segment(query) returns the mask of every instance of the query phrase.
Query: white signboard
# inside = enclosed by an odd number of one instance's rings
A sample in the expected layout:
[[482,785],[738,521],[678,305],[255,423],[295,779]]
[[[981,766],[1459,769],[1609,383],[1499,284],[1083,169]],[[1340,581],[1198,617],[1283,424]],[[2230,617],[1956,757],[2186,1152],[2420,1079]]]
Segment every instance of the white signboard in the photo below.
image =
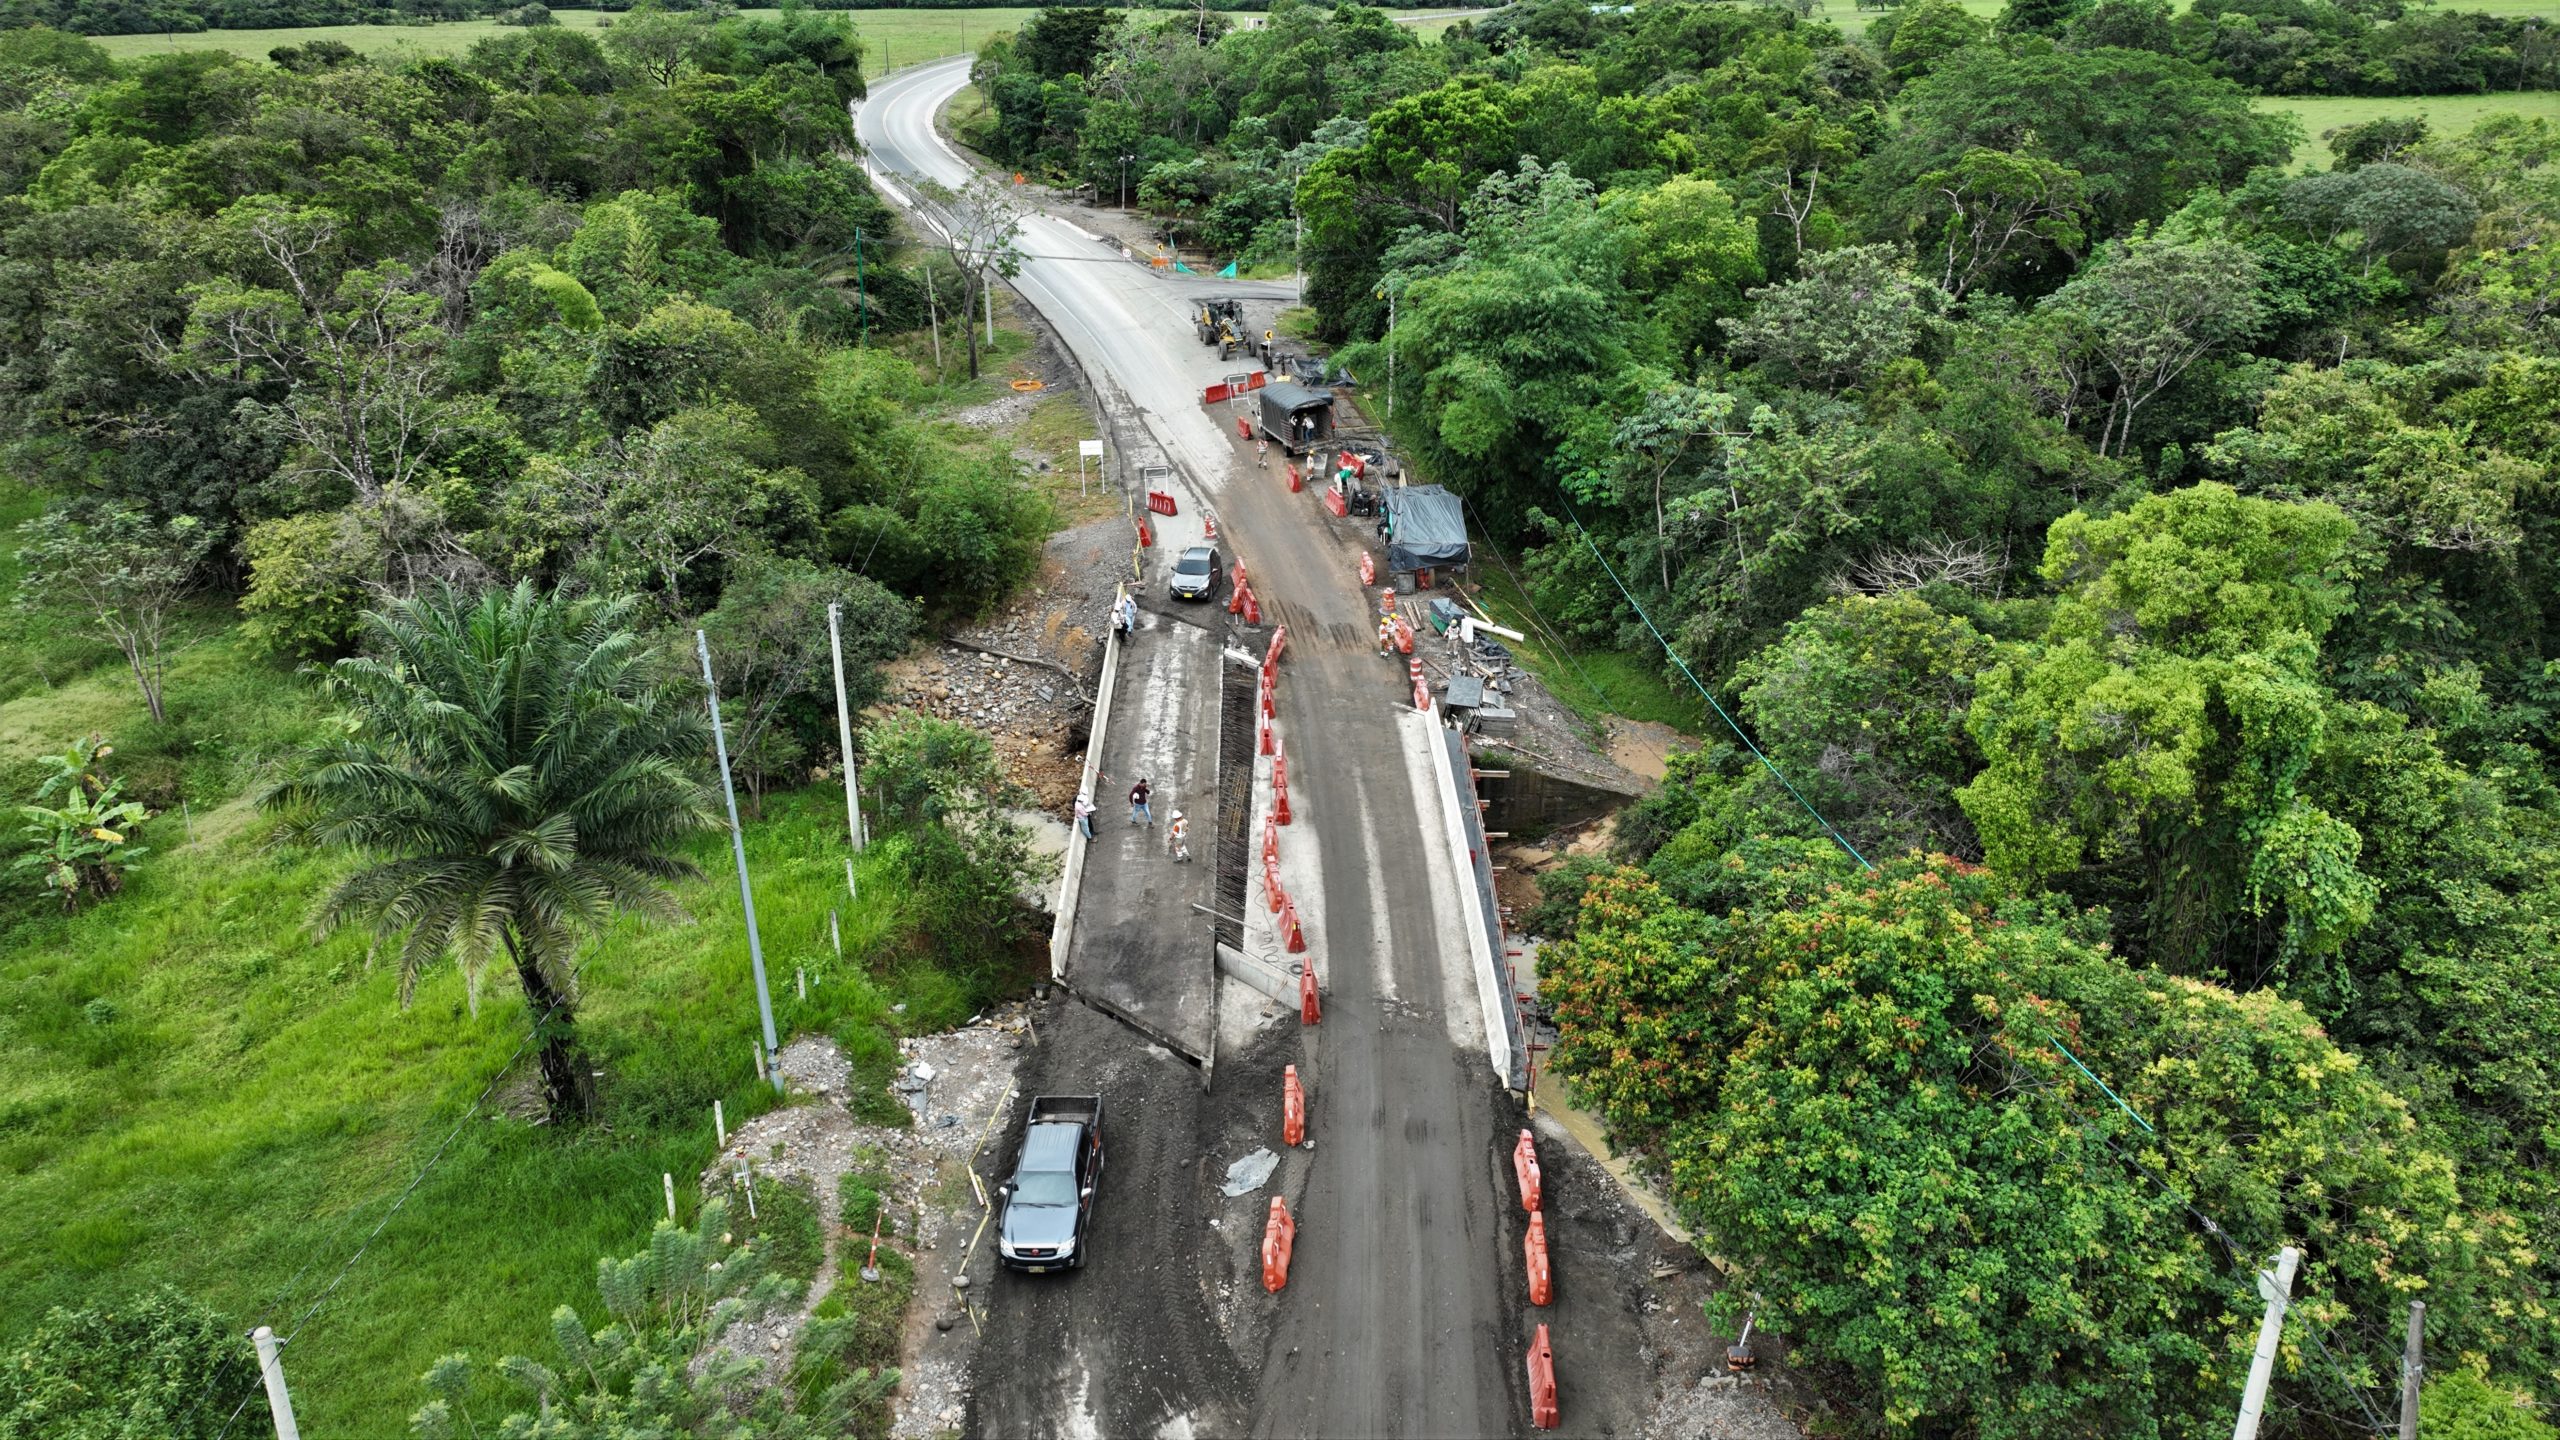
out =
[[1085,458],[1100,458],[1103,454],[1103,443],[1098,439],[1084,439],[1079,442],[1079,456]]

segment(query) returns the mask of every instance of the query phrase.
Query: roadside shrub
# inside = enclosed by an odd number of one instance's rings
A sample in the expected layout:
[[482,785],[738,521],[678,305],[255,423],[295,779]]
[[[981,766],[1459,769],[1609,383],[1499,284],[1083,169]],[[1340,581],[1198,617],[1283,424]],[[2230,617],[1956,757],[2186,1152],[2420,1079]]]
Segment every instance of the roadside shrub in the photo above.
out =
[[228,1320],[175,1289],[165,1287],[125,1302],[51,1311],[23,1344],[0,1356],[0,1440],[214,1440],[237,1409],[258,1394],[260,1383],[251,1350]]

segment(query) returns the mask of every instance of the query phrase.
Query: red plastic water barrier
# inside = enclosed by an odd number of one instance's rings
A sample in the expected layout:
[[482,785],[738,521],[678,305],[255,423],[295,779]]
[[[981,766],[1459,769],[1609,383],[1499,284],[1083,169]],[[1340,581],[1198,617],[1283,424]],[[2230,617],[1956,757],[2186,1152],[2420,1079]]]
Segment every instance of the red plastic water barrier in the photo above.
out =
[[1244,621],[1250,626],[1258,626],[1262,623],[1261,608],[1254,592],[1248,587],[1244,592]]
[[1229,386],[1221,382],[1204,388],[1202,404],[1213,404],[1229,399],[1234,392]]
[[1249,373],[1246,389],[1249,391],[1264,388],[1267,382],[1266,372],[1257,370]]
[[1306,943],[1293,900],[1284,893],[1280,913],[1279,928],[1285,943],[1285,949],[1290,953],[1305,953]]
[[1267,676],[1276,676],[1276,665],[1284,649],[1288,634],[1288,627],[1284,624],[1277,627],[1268,647],[1262,668]]
[[1285,1286],[1294,1245],[1295,1225],[1282,1197],[1273,1196],[1262,1249],[1264,1283],[1268,1292],[1276,1293]]
[[1267,713],[1257,718],[1257,748],[1260,755],[1268,756],[1274,753],[1276,742],[1274,729],[1271,718]]
[[1276,753],[1274,757],[1274,803],[1270,818],[1278,824],[1285,825],[1292,823],[1292,816],[1286,780],[1286,755]]
[[1412,653],[1414,638],[1414,631],[1410,624],[1399,618],[1395,624],[1395,634],[1396,646],[1399,652],[1408,655]]
[[1338,518],[1348,516],[1347,502],[1338,490],[1329,488],[1324,493],[1323,502],[1328,511]]
[[1152,512],[1170,516],[1178,513],[1176,502],[1168,492],[1150,491],[1148,495],[1148,507]]
[[1531,1392],[1532,1426],[1538,1429],[1554,1429],[1560,1426],[1560,1410],[1557,1399],[1554,1365],[1548,1327],[1541,1323],[1525,1356]]
[[1294,1148],[1304,1142],[1306,1121],[1304,1094],[1295,1064],[1284,1067],[1284,1143]]
[[1233,567],[1232,577],[1235,584],[1244,586],[1248,581],[1246,562],[1239,555]]
[[1301,970],[1301,1012],[1302,1024],[1311,1026],[1321,1023],[1321,1006],[1315,972],[1310,964]]
[[1415,708],[1419,710],[1427,710],[1430,704],[1428,689],[1422,673],[1421,661],[1417,658],[1409,660],[1409,679],[1412,689]]
[[1533,1213],[1530,1217],[1528,1232],[1524,1244],[1527,1267],[1529,1297],[1532,1305],[1544,1307],[1552,1300],[1552,1283],[1543,1213]]
[[1237,614],[1242,610],[1249,589],[1242,576],[1238,575],[1231,587],[1230,596],[1226,609],[1229,614]]
[[1274,702],[1275,686],[1266,679],[1259,687],[1258,698],[1259,708],[1265,717],[1276,719],[1276,712]]
[[[1203,520],[1204,526],[1204,539],[1213,540],[1217,539],[1217,528],[1214,515],[1204,512]],[[1237,567],[1238,576],[1242,575],[1242,565],[1240,561]]]
[[1375,565],[1372,555],[1364,550],[1360,556],[1359,573],[1363,586],[1372,585],[1375,580]]
[[1289,900],[1278,875],[1276,855],[1266,859],[1264,867],[1264,878],[1269,909],[1275,915],[1280,913]]
[[1141,548],[1150,547],[1154,544],[1150,528],[1144,518],[1137,521],[1137,531],[1138,543]]
[[1365,476],[1366,458],[1348,451],[1340,451],[1338,455],[1338,467],[1347,470],[1356,476]]
[[1535,1149],[1532,1131],[1524,1128],[1520,1132],[1513,1156],[1515,1172],[1519,1185],[1524,1212],[1537,1213],[1542,1209],[1542,1173]]
[[1278,856],[1278,831],[1276,823],[1267,816],[1263,829],[1261,849],[1262,857],[1266,864],[1276,864]]
[[1237,431],[1240,438],[1249,440],[1252,436],[1252,426],[1249,418],[1239,417],[1237,421]]
[[1298,493],[1303,487],[1301,473],[1296,465],[1292,464],[1285,467],[1285,474],[1287,487],[1291,493]]

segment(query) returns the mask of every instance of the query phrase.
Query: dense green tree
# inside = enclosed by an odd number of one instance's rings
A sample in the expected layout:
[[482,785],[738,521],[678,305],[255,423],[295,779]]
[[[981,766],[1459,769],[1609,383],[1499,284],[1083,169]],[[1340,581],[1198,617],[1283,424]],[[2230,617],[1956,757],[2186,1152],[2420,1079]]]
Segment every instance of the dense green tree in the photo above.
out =
[[2242,90],[2179,59],[2141,51],[2060,49],[2030,38],[2006,46],[1976,46],[1959,51],[1905,91],[1900,102],[1902,122],[1862,175],[1864,189],[1877,205],[1914,193],[1922,176],[1948,169],[1974,148],[2033,152],[2084,177],[2094,239],[2123,236],[2141,221],[2158,221],[2200,191],[2235,185],[2254,167],[2283,162],[2300,135],[2291,117],[2257,113]]
[[1797,783],[1818,811],[1854,836],[1862,848],[1885,855],[1914,847],[1966,856],[1980,851],[1955,795],[1981,765],[1980,757],[1965,725],[1977,677],[1992,661],[1992,645],[1962,618],[1937,612],[1916,593],[1845,597],[1805,613],[1782,637],[1736,670],[1744,717],[1762,749]]
[[835,740],[835,648],[824,620],[830,606],[839,606],[845,704],[856,714],[879,701],[883,691],[879,667],[905,653],[917,621],[912,605],[872,579],[800,560],[754,557],[737,566],[722,589],[720,603],[701,619],[725,696],[724,719],[731,729],[731,758],[759,797],[767,782],[805,776],[812,759]]
[[287,836],[304,843],[354,847],[368,862],[334,887],[314,917],[320,930],[360,924],[395,954],[404,1004],[435,961],[451,958],[475,1001],[486,967],[502,958],[522,986],[552,1118],[580,1122],[594,1109],[593,1073],[575,1032],[578,945],[621,914],[672,915],[666,882],[693,873],[681,842],[713,818],[701,777],[704,719],[662,682],[631,622],[629,602],[546,597],[522,585],[473,598],[449,591],[386,605],[364,617],[372,653],[339,661],[328,674],[329,692],[349,710],[347,734],[312,747],[261,802],[288,815]]
[[[1727,861],[1752,898],[1724,916],[1678,906],[1637,876],[1593,882],[1572,941],[1545,951],[1540,980],[1564,1027],[1554,1066],[1620,1138],[1659,1164],[1677,1208],[1753,1276],[1763,1323],[1786,1327],[1801,1348],[1858,1375],[1877,1429],[2022,1437],[2182,1435],[2227,1422],[2229,1393],[2254,1335],[2251,1270],[2281,1237],[2308,1250],[2297,1323],[2322,1325],[2353,1364],[2391,1351],[2402,1298],[2423,1288],[2439,1310],[2527,1252],[2513,1221],[2467,1208],[2449,1162],[2418,1140],[2407,1108],[2285,1000],[2131,971],[2105,951],[2088,919],[2011,896],[1991,875],[1942,860],[1900,860],[1860,876],[1832,853],[1768,847]],[[2279,1375],[2279,1404],[2353,1408],[2331,1372],[2311,1366]],[[2481,1313],[2474,1343],[2499,1344],[2532,1327]],[[2081,1075],[2063,1045],[2107,1082],[2131,1113]],[[2220,1235],[2188,1223],[2191,1210],[2214,1218]]]
[[2290,950],[2332,952],[2371,917],[2375,885],[2358,867],[2362,838],[2315,803],[2302,784],[2324,733],[2324,693],[2317,681],[2317,646],[2347,600],[2332,571],[2354,535],[2351,521],[2330,506],[2259,501],[2212,483],[2145,499],[2118,517],[2067,516],[2053,525],[2041,575],[2060,590],[2043,634],[1985,671],[1968,724],[1988,767],[1958,794],[1994,868],[2025,883],[2066,882],[2090,897],[2127,900],[2126,918],[2142,917],[2141,947],[2164,967],[2212,970],[2230,926],[2243,912],[2280,921]]
[[1747,315],[1725,322],[1736,355],[1758,358],[1786,380],[1831,390],[1859,384],[1912,353],[1926,336],[1930,319],[1942,310],[1946,297],[1934,286],[1914,275],[1893,247],[1870,244],[1806,257],[1799,277],[1752,293],[1753,307]]

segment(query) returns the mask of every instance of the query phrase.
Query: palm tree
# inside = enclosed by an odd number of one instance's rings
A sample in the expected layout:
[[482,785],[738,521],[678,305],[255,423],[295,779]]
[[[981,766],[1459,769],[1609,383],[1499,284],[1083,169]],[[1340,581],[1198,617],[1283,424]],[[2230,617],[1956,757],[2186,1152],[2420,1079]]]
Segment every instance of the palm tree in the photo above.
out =
[[287,812],[292,837],[358,847],[374,859],[326,897],[314,919],[323,934],[354,922],[397,951],[404,1007],[425,969],[447,955],[460,967],[475,1011],[481,976],[500,952],[513,967],[531,1012],[550,1111],[556,1121],[580,1120],[592,1110],[593,1085],[574,1033],[577,945],[621,913],[677,915],[666,883],[698,872],[675,847],[713,817],[703,779],[706,725],[661,685],[642,640],[628,627],[632,601],[540,595],[524,584],[472,598],[447,589],[364,614],[370,653],[336,662],[325,683],[349,711],[346,734],[305,751],[291,778],[262,795],[261,804]]

